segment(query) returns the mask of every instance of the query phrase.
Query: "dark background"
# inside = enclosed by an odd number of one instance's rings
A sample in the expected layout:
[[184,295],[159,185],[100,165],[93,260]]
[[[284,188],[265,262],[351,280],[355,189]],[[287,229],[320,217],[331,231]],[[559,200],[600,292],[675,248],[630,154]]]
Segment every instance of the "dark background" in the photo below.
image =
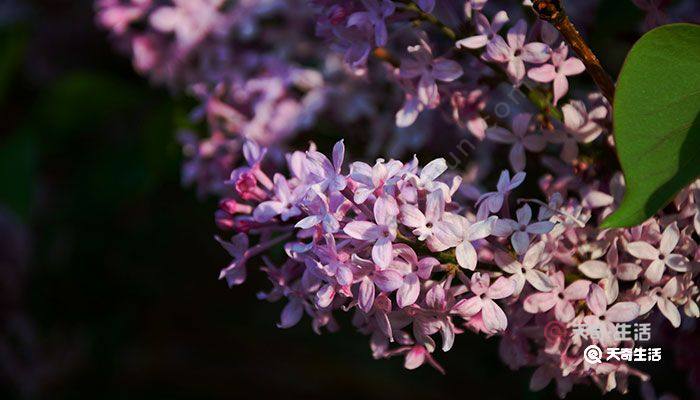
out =
[[[231,289],[215,278],[229,257],[211,237],[217,232],[213,223],[214,200],[198,201],[193,190],[180,187],[180,149],[173,136],[177,126],[184,124],[191,101],[153,86],[133,72],[128,60],[114,50],[105,34],[94,28],[91,1],[15,1],[15,17],[0,26],[0,262],[0,398],[93,399],[222,399],[258,397],[309,398],[347,397],[378,398],[433,398],[534,399],[555,397],[552,386],[537,394],[527,390],[531,369],[512,372],[497,358],[496,339],[487,340],[468,333],[460,336],[452,352],[435,355],[448,371],[445,377],[426,366],[412,372],[402,369],[402,359],[372,361],[367,338],[354,332],[346,315],[340,317],[343,329],[337,334],[314,335],[306,319],[290,331],[275,328],[282,305],[256,301],[255,292],[269,288],[263,276],[253,273],[245,285]],[[605,1],[614,12],[601,13],[593,40],[611,71],[618,70],[641,15],[625,1]],[[686,373],[676,371],[672,359],[656,367],[660,388],[687,397]],[[598,398],[599,392],[593,387],[577,387],[570,398]]]

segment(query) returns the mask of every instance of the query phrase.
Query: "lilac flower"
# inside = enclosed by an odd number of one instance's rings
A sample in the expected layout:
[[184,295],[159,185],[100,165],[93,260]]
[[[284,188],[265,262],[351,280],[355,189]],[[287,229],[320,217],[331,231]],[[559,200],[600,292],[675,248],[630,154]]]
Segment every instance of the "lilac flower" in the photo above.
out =
[[554,287],[551,291],[532,294],[525,298],[523,305],[524,310],[533,314],[547,312],[553,308],[557,320],[564,322],[569,322],[575,317],[575,311],[571,302],[585,299],[590,289],[590,281],[579,280],[566,287],[564,281],[564,274],[560,271],[549,277],[554,285]]
[[397,305],[401,308],[407,307],[415,303],[420,293],[420,281],[429,279],[433,268],[439,265],[439,261],[432,257],[424,257],[419,260],[414,250],[409,246],[402,244],[395,244],[393,247],[394,257],[390,267],[404,272],[403,281],[397,292],[396,297]]
[[651,264],[647,268],[645,272],[645,277],[654,284],[660,281],[666,267],[668,267],[676,271],[683,272],[688,271],[688,259],[680,254],[673,253],[680,238],[680,233],[677,224],[675,222],[664,229],[658,249],[643,241],[637,241],[627,244],[626,249],[632,255],[643,260],[650,260]]
[[296,297],[292,297],[284,308],[281,314],[280,321],[277,325],[278,328],[286,329],[294,326],[300,321],[303,316],[304,310],[304,306],[301,300]]
[[440,284],[436,282],[427,292],[425,296],[425,306],[423,309],[423,314],[418,316],[413,323],[413,328],[414,334],[418,340],[428,345],[428,348],[435,348],[434,342],[429,336],[435,333],[440,332],[442,339],[442,351],[449,351],[453,345],[455,338],[455,327],[451,320],[450,315],[458,311],[456,304],[447,295],[445,288]]
[[347,26],[352,27],[359,27],[363,29],[370,26],[374,31],[374,41],[376,45],[380,47],[386,45],[388,35],[385,20],[395,12],[395,6],[392,1],[386,0],[361,0],[367,11],[356,12],[349,16],[347,22]]
[[526,162],[525,150],[533,152],[540,152],[546,147],[546,141],[543,136],[534,134],[528,134],[528,131],[532,115],[524,113],[514,116],[513,121],[512,132],[500,127],[494,126],[486,129],[486,137],[497,142],[508,144],[512,145],[509,155],[509,160],[512,167],[515,171],[520,171],[524,170]]
[[309,162],[307,166],[310,175],[315,182],[315,189],[320,192],[328,191],[333,192],[343,190],[346,186],[346,178],[341,173],[341,169],[344,157],[345,149],[342,139],[334,145],[333,152],[333,162],[331,163],[326,156],[319,152],[314,150],[307,152],[307,158]]
[[541,64],[547,61],[550,57],[549,48],[545,43],[533,42],[525,44],[525,39],[527,27],[525,21],[521,20],[507,32],[507,42],[499,36],[495,36],[486,46],[486,59],[489,61],[507,64],[506,71],[514,84],[519,85],[526,74],[525,62],[536,64]]
[[510,279],[514,282],[515,286],[514,294],[518,295],[522,292],[525,282],[529,283],[533,287],[539,291],[546,292],[554,288],[554,284],[549,277],[543,272],[537,269],[542,260],[545,246],[545,242],[539,242],[531,247],[525,252],[521,262],[510,254],[502,251],[497,251],[494,258],[497,265],[507,273],[511,274]]
[[608,304],[612,303],[617,299],[619,292],[619,285],[618,280],[629,281],[635,281],[641,272],[641,267],[634,263],[620,263],[617,242],[615,240],[608,251],[606,262],[595,260],[588,260],[578,266],[578,269],[586,276],[593,279],[600,279],[600,285],[604,288]]
[[418,97],[422,104],[430,108],[434,108],[439,102],[440,98],[436,81],[451,82],[462,76],[463,71],[460,65],[455,61],[439,57],[434,59],[430,46],[425,40],[421,39],[419,44],[408,48],[408,52],[414,57],[410,58],[401,59],[400,76],[405,79],[409,79],[420,78],[418,83],[417,90]]
[[451,100],[453,120],[461,127],[467,128],[475,137],[481,140],[484,139],[487,126],[487,122],[481,113],[485,108],[486,104],[485,97],[485,89],[481,88],[477,88],[467,92],[466,95],[461,91],[453,93]]
[[356,70],[365,67],[368,58],[372,49],[368,39],[368,33],[364,30],[354,26],[345,28],[336,27],[333,32],[337,41],[334,46],[338,52],[343,53],[345,63]]
[[467,18],[471,19],[475,13],[476,12],[481,12],[487,2],[487,0],[467,0],[464,5]]
[[644,27],[647,31],[656,27],[667,23],[668,17],[665,12],[660,9],[665,0],[631,0],[635,5],[646,13]]
[[504,11],[500,11],[494,16],[492,24],[489,22],[487,17],[480,13],[475,14],[474,19],[476,27],[477,35],[471,36],[460,40],[455,43],[456,47],[461,48],[477,49],[485,46],[489,43],[494,40],[500,30],[509,20],[507,13]]
[[279,214],[282,221],[286,221],[291,218],[300,215],[302,211],[296,206],[301,197],[303,187],[298,187],[292,192],[286,179],[280,174],[275,174],[273,180],[274,184],[275,200],[266,201],[259,204],[254,211],[253,215],[256,221],[261,222],[266,222]]
[[541,235],[549,233],[554,227],[555,223],[548,221],[540,221],[531,223],[532,213],[530,206],[526,204],[516,211],[517,221],[506,219],[499,220],[499,226],[506,229],[499,229],[501,234],[508,231],[513,232],[511,238],[511,243],[517,254],[524,254],[528,248],[530,243],[530,235]]
[[584,317],[584,321],[586,325],[600,332],[600,342],[603,346],[610,347],[614,346],[617,342],[615,339],[616,328],[614,324],[630,322],[639,316],[640,312],[640,306],[633,302],[619,302],[609,308],[604,306],[599,309],[593,310],[594,314]]
[[578,143],[589,143],[596,139],[603,131],[601,124],[607,117],[608,113],[607,107],[603,106],[599,106],[588,112],[583,102],[575,100],[561,107],[564,118],[564,130],[555,130],[547,132],[547,138],[551,143],[564,144],[559,157],[564,161],[571,164],[578,156]]
[[509,279],[504,277],[500,277],[491,285],[489,275],[477,272],[472,275],[470,283],[470,290],[475,296],[462,301],[454,307],[458,309],[460,314],[468,317],[481,313],[481,317],[488,333],[493,333],[505,330],[507,328],[508,322],[506,315],[494,300],[502,299],[512,295],[516,285]]
[[442,220],[445,208],[445,203],[442,191],[438,190],[429,194],[426,201],[425,214],[417,207],[409,204],[400,206],[400,219],[401,223],[409,227],[413,228],[413,234],[417,236],[418,240],[423,241],[433,236],[433,230],[438,223]]
[[374,207],[374,216],[376,223],[368,221],[353,221],[348,223],[344,228],[344,232],[354,239],[374,242],[372,249],[372,259],[379,267],[387,268],[392,260],[392,241],[396,238],[397,230],[397,225],[396,216],[398,213],[398,208],[395,201],[381,197],[376,200]]
[[447,165],[444,158],[439,158],[428,163],[425,167],[421,169],[418,175],[410,172],[406,173],[406,178],[412,183],[411,187],[419,191],[425,191],[429,193],[438,190],[443,191],[443,199],[449,197],[449,187],[444,183],[435,180],[447,170]]
[[[350,312],[356,330],[369,336],[373,355],[379,359],[404,354],[407,369],[427,363],[442,371],[434,356],[437,334],[442,336],[442,350],[449,350],[464,329],[501,337],[501,356],[511,367],[534,366],[533,388],[539,389],[553,378],[562,397],[576,383],[593,382],[606,391],[625,388],[629,377],[649,378],[624,361],[591,366],[583,361],[581,337],[542,337],[543,329],[552,321],[570,326],[588,321],[602,328],[604,339],[588,338],[592,344],[608,344],[612,320],[630,320],[641,312],[665,315],[675,327],[680,324],[680,306],[689,318],[699,318],[697,233],[700,229],[698,182],[683,190],[670,206],[639,227],[600,231],[596,225],[620,203],[624,185],[621,174],[597,158],[578,157],[578,144],[589,143],[595,153],[614,145],[610,135],[595,141],[610,124],[610,105],[595,93],[562,105],[563,123],[545,117],[533,133],[529,115],[515,115],[512,129],[488,128],[488,137],[511,146],[509,160],[515,171],[525,167],[526,150],[533,152],[526,165],[540,174],[526,191],[532,198],[512,198],[526,174],[503,171],[493,192],[488,179],[506,163],[494,142],[458,137],[467,129],[480,140],[487,136],[487,121],[500,111],[486,106],[487,99],[499,102],[501,74],[481,61],[500,63],[516,85],[526,77],[554,84],[556,103],[568,92],[568,77],[581,68],[562,45],[555,29],[540,21],[530,32],[521,20],[504,37],[498,36],[511,10],[491,3],[485,16],[486,0],[455,2],[418,1],[416,7],[396,7],[388,0],[193,1],[99,0],[98,19],[132,57],[138,71],[176,91],[192,94],[200,104],[192,113],[192,122],[208,125],[208,136],[187,135],[183,142],[186,157],[185,178],[222,197],[214,218],[228,240],[216,237],[229,252],[232,262],[220,275],[231,285],[243,282],[247,266],[259,266],[273,287],[257,297],[272,302],[286,300],[278,326],[293,327],[307,313],[314,331],[338,329],[337,314]],[[323,154],[311,143],[308,150],[284,154],[281,150],[298,131],[313,139],[320,120],[350,135],[361,126],[365,147],[352,152],[366,157],[388,156],[371,163],[355,162],[344,176],[344,143],[335,143],[332,157]],[[436,58],[432,53],[445,44],[445,25],[454,31],[465,23],[465,15],[475,20],[476,35],[459,41],[456,47],[485,48],[480,60],[453,49]],[[387,158],[423,152],[423,146],[446,155],[421,167],[416,156],[405,163]],[[517,113],[535,108],[537,115],[552,111],[523,97]],[[283,257],[268,258],[263,253],[276,245],[285,249]],[[566,286],[564,276],[575,277],[580,272],[596,282],[581,278]],[[683,262],[679,271],[665,266],[674,256]],[[532,218],[531,204],[540,204],[537,221]],[[448,172],[448,165],[462,163],[468,155],[468,163]],[[545,196],[532,194],[536,181]],[[545,148],[542,137],[559,146]],[[402,50],[418,36],[419,45]],[[401,108],[395,117],[382,112]],[[307,29],[315,22],[317,38]],[[421,25],[412,23],[420,13]],[[378,58],[368,65],[370,53]]]
[[477,252],[472,242],[478,241],[487,237],[491,234],[491,230],[496,217],[490,217],[489,219],[478,221],[473,223],[461,216],[454,216],[444,220],[436,227],[438,240],[449,245],[451,248],[456,246],[455,255],[460,267],[470,270],[475,270],[478,260]]
[[175,33],[178,43],[183,47],[187,48],[194,45],[198,42],[211,31],[221,16],[218,12],[219,7],[223,4],[223,0],[173,0],[174,7],[163,6],[156,9],[150,16],[150,21],[153,27],[158,30],[167,33]]
[[242,284],[246,278],[246,262],[248,258],[248,254],[247,253],[249,245],[248,236],[242,232],[232,237],[230,241],[225,241],[217,236],[215,238],[226,250],[233,259],[229,266],[223,269],[220,274],[219,279],[226,279],[229,287]]
[[329,198],[320,192],[314,191],[310,193],[311,199],[305,202],[305,206],[308,215],[295,224],[295,228],[310,229],[314,228],[320,224],[324,232],[329,233],[336,233],[340,228],[340,224],[335,214],[335,212],[345,199],[342,196],[334,195]]
[[578,58],[572,57],[567,59],[568,51],[568,46],[562,42],[559,48],[552,51],[551,58],[551,64],[546,64],[539,67],[533,68],[528,71],[527,76],[535,81],[543,83],[553,82],[554,98],[553,102],[556,105],[561,98],[568,92],[569,85],[566,77],[579,74],[585,71],[585,66]]
[[511,180],[508,170],[503,170],[500,176],[497,185],[497,191],[493,192],[488,192],[480,196],[477,201],[477,205],[479,208],[477,215],[477,219],[485,219],[488,213],[496,213],[500,211],[510,192],[519,186],[525,180],[525,172],[520,172],[516,173]]
[[365,202],[369,196],[373,195],[380,196],[385,193],[391,193],[395,188],[396,183],[401,177],[403,164],[395,160],[385,162],[380,158],[373,167],[363,162],[354,162],[350,167],[350,178],[356,182],[359,186],[355,189],[354,200],[356,203],[361,204]]

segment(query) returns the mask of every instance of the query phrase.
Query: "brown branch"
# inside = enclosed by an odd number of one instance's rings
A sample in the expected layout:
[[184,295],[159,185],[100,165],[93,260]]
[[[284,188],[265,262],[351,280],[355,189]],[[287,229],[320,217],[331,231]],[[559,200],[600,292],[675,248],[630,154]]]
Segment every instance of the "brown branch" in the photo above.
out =
[[612,104],[614,96],[615,88],[614,82],[608,73],[604,70],[596,56],[572,23],[561,4],[559,0],[533,0],[533,9],[538,13],[539,18],[552,24],[562,35],[567,42],[582,60],[588,72],[607,100]]

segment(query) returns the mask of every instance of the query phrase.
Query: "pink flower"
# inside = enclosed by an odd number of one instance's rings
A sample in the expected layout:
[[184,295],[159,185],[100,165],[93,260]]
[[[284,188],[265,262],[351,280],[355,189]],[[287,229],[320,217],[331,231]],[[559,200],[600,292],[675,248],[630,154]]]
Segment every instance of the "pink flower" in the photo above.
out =
[[307,157],[308,163],[307,167],[311,178],[315,183],[316,190],[322,192],[328,190],[332,192],[343,190],[346,186],[346,178],[341,173],[341,169],[344,158],[345,149],[343,140],[339,140],[333,147],[332,164],[324,154],[314,150],[307,151]]
[[510,278],[515,284],[514,294],[518,295],[522,292],[525,282],[529,283],[533,287],[539,291],[545,292],[549,291],[555,287],[554,283],[551,280],[545,273],[536,268],[541,264],[544,253],[545,242],[539,242],[528,249],[520,261],[508,253],[501,251],[497,251],[495,255],[495,261],[497,265],[507,273],[511,274]]
[[509,219],[502,219],[498,220],[498,235],[501,236],[508,233],[508,231],[513,232],[511,238],[511,243],[517,254],[523,254],[528,249],[530,242],[530,235],[541,235],[549,233],[556,224],[550,221],[540,221],[531,223],[532,215],[532,211],[529,205],[526,204],[516,211],[517,222]]
[[509,193],[520,185],[524,180],[526,176],[524,172],[519,172],[514,175],[512,180],[511,180],[509,171],[503,170],[500,176],[497,185],[497,191],[493,192],[488,192],[481,195],[477,201],[476,205],[479,206],[477,217],[479,219],[485,219],[489,212],[492,213],[496,213],[500,211]]
[[676,328],[680,326],[681,322],[681,316],[676,305],[672,299],[680,293],[680,286],[677,277],[674,277],[665,284],[663,288],[655,288],[647,295],[641,297],[636,300],[640,307],[640,314],[644,314],[650,311],[655,305],[659,310],[671,323]]
[[180,46],[184,48],[188,48],[196,44],[202,39],[213,29],[221,15],[218,10],[224,0],[173,0],[174,5],[172,7],[164,6],[158,8],[150,15],[150,23],[156,29],[162,32],[169,33],[174,33]]
[[350,165],[350,178],[358,184],[353,197],[355,203],[362,204],[372,195],[381,196],[386,192],[391,193],[395,188],[397,182],[402,176],[402,171],[403,163],[391,159],[388,163],[379,158],[373,167],[363,162],[355,162]]
[[405,58],[401,60],[400,74],[401,78],[408,79],[412,79],[420,77],[417,88],[418,99],[427,107],[433,108],[439,104],[440,98],[436,81],[451,82],[460,77],[463,73],[461,66],[455,61],[444,58],[434,58],[430,46],[425,40],[421,39],[420,44],[408,48],[408,52],[412,54],[413,58]]
[[418,345],[410,348],[409,352],[406,352],[404,366],[407,370],[412,370],[417,368],[424,364],[426,361],[432,366],[436,369],[443,374],[445,374],[444,370],[434,359],[428,350],[423,346]]
[[485,220],[474,222],[470,222],[467,218],[457,215],[452,215],[450,218],[440,222],[436,228],[436,236],[439,241],[446,244],[450,247],[456,247],[455,252],[456,258],[460,267],[470,270],[475,270],[478,262],[478,256],[475,248],[472,242],[486,238],[490,235],[493,223],[497,217],[491,217]]
[[359,27],[365,29],[374,29],[374,43],[379,47],[386,45],[388,36],[385,20],[395,12],[395,6],[392,1],[386,0],[361,0],[367,11],[356,12],[349,16],[347,23],[347,27]]
[[504,11],[500,11],[493,17],[493,23],[489,23],[488,18],[481,13],[476,13],[474,20],[476,27],[477,35],[471,36],[457,41],[455,45],[459,48],[463,47],[471,49],[476,49],[484,47],[493,40],[497,36],[498,32],[509,20],[507,13]]
[[259,204],[255,209],[253,213],[254,219],[258,222],[266,222],[279,214],[282,221],[286,221],[291,218],[300,215],[302,211],[297,207],[297,203],[300,199],[303,193],[304,187],[298,187],[292,192],[286,179],[280,174],[276,174],[273,178],[275,196],[275,200],[266,201]]
[[531,114],[523,113],[516,115],[513,119],[512,132],[506,129],[496,126],[486,129],[486,137],[497,142],[512,145],[509,154],[509,160],[512,167],[515,171],[520,171],[524,170],[526,163],[526,157],[525,150],[533,152],[540,152],[546,147],[546,141],[543,136],[529,133],[528,130],[532,116]]
[[449,351],[454,344],[455,336],[455,327],[451,320],[450,315],[456,313],[456,305],[451,297],[448,297],[445,289],[440,283],[436,283],[425,293],[425,307],[417,314],[413,324],[413,330],[417,340],[425,345],[430,349],[434,348],[434,342],[430,337],[430,335],[440,332],[442,339],[442,351]]
[[414,228],[412,232],[417,236],[419,241],[425,241],[433,236],[433,230],[437,224],[441,221],[444,213],[445,203],[442,191],[438,190],[429,194],[426,199],[425,214],[417,207],[409,204],[405,204],[400,207],[400,219],[401,223],[409,227]]
[[578,268],[583,274],[592,279],[600,279],[600,285],[604,288],[608,304],[612,303],[617,299],[619,292],[619,285],[618,280],[629,281],[635,281],[643,269],[636,264],[632,263],[619,263],[619,257],[617,243],[615,240],[608,251],[606,262],[595,260],[588,260],[579,265]]
[[477,138],[481,140],[484,139],[487,126],[487,122],[481,113],[485,108],[486,104],[485,92],[484,88],[479,87],[468,91],[466,95],[463,91],[457,91],[452,94],[451,100],[453,120],[461,127],[465,127]]
[[627,244],[626,249],[630,254],[639,259],[652,261],[645,271],[645,276],[650,282],[655,283],[660,282],[666,267],[668,267],[679,272],[684,272],[688,270],[688,259],[684,256],[673,252],[680,239],[680,234],[676,221],[664,230],[660,241],[658,249],[646,242],[642,241],[637,241]]
[[574,100],[562,106],[562,111],[564,118],[564,130],[557,129],[546,133],[547,139],[552,143],[563,144],[560,157],[564,162],[571,163],[579,156],[578,143],[589,143],[596,139],[603,132],[603,128],[601,124],[608,116],[608,107],[601,105],[588,112],[584,103],[580,101]]
[[419,260],[414,250],[410,247],[404,244],[396,244],[393,246],[394,260],[391,264],[390,267],[403,272],[403,281],[397,292],[396,297],[397,305],[401,308],[409,306],[415,303],[419,296],[420,292],[420,281],[429,279],[433,268],[440,264],[438,260],[432,257],[425,257]]
[[507,328],[508,322],[505,314],[494,300],[506,298],[512,295],[516,285],[509,279],[504,277],[500,277],[491,285],[489,275],[477,272],[472,275],[470,283],[470,289],[475,296],[461,301],[455,305],[455,309],[461,316],[470,317],[480,313],[487,333],[494,333],[503,331]]
[[578,58],[572,57],[567,59],[568,51],[568,46],[562,42],[559,48],[553,51],[551,55],[551,64],[546,64],[529,70],[527,76],[535,81],[543,83],[553,82],[554,99],[555,106],[558,102],[568,91],[569,86],[567,76],[577,75],[585,71],[585,66]]
[[615,336],[616,328],[614,323],[620,323],[629,322],[640,316],[640,306],[634,302],[620,302],[613,305],[609,308],[605,306],[598,308],[594,307],[591,311],[595,314],[584,317],[584,321],[587,326],[600,331],[600,343],[604,346],[608,347],[613,346],[617,343]]
[[226,279],[229,287],[242,284],[246,278],[246,262],[249,257],[248,253],[249,243],[248,236],[244,233],[240,233],[232,237],[230,241],[225,241],[217,236],[215,238],[225,249],[233,259],[229,266],[221,270],[219,279]]
[[486,57],[487,61],[502,63],[507,64],[506,71],[514,84],[519,85],[526,74],[525,62],[536,64],[540,64],[546,62],[550,57],[549,48],[545,43],[533,42],[525,44],[527,25],[524,20],[520,20],[517,24],[508,31],[507,38],[507,43],[501,36],[496,36],[486,45]]
[[375,263],[383,268],[387,268],[392,260],[392,242],[396,238],[397,230],[396,216],[398,213],[398,208],[394,200],[381,197],[375,201],[374,208],[374,216],[376,223],[368,221],[350,221],[344,228],[344,232],[354,239],[373,242],[372,251],[372,258]]
[[465,11],[466,16],[471,19],[475,11],[480,12],[484,7],[487,2],[487,0],[467,0],[464,5]]
[[568,322],[573,319],[575,315],[575,311],[571,303],[573,301],[585,299],[589,292],[590,288],[590,281],[582,280],[575,281],[569,286],[565,288],[564,276],[563,272],[559,271],[549,277],[555,288],[548,292],[532,294],[526,298],[523,304],[524,311],[534,314],[550,311],[553,307],[555,316],[560,322]]

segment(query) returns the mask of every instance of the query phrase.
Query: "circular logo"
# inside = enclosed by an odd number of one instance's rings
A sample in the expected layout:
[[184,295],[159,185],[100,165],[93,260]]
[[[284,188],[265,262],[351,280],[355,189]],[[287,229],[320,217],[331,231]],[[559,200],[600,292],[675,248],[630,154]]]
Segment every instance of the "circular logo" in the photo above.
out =
[[602,350],[596,345],[590,345],[585,348],[583,356],[585,361],[589,363],[594,364],[601,363],[603,354]]

